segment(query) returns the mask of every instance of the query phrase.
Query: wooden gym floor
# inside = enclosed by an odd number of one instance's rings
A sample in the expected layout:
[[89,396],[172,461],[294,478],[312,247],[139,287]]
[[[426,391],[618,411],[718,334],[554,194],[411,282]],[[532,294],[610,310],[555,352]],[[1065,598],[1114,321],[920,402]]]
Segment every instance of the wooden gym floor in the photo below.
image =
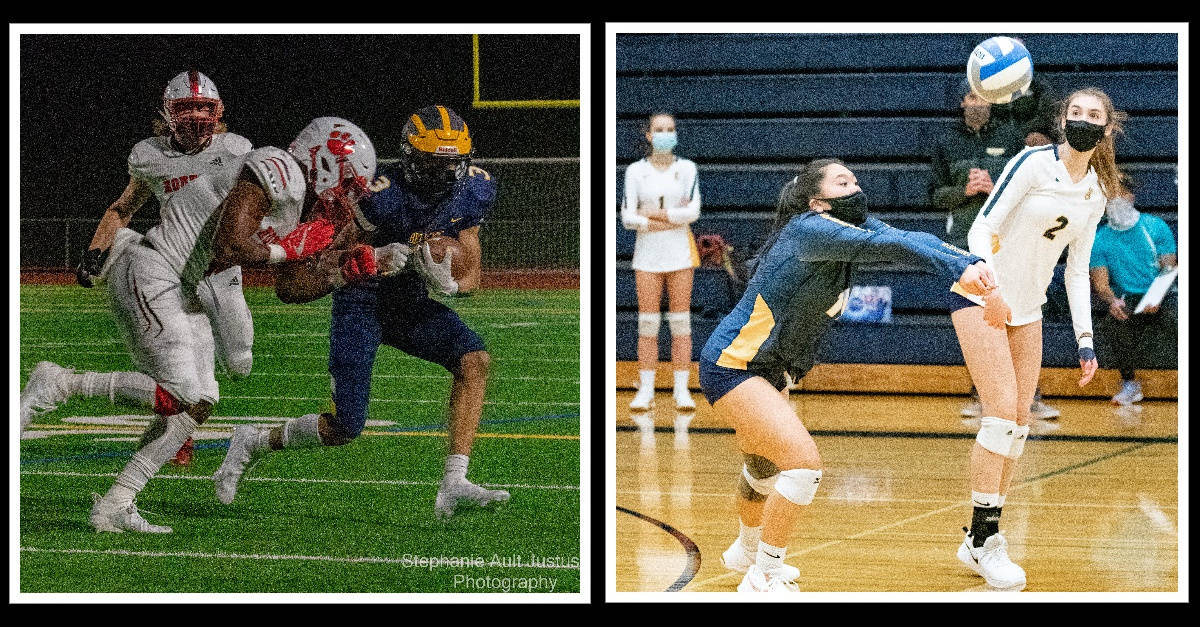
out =
[[[986,583],[958,561],[955,554],[969,520],[968,454],[979,422],[958,415],[966,396],[792,392],[791,399],[819,447],[825,466],[821,489],[794,532],[785,560],[802,570],[797,582],[802,591],[988,591]],[[1140,409],[1116,409],[1105,400],[1052,398],[1047,401],[1063,413],[1058,420],[1036,422],[1004,507],[1001,529],[1009,541],[1009,555],[1028,572],[1027,591],[1178,591],[1178,407],[1175,401],[1143,402]],[[732,432],[716,419],[700,391],[692,390],[698,407],[694,413],[676,412],[669,392],[659,391],[653,411],[633,413],[627,410],[633,391],[618,390],[616,449],[616,591],[734,591],[742,576],[722,568],[719,557],[739,533],[733,492],[742,462]]]

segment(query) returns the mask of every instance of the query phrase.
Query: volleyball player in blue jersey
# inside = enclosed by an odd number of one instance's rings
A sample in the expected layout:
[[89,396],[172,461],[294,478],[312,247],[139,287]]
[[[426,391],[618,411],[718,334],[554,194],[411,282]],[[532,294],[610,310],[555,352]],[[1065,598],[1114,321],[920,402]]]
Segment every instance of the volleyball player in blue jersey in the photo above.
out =
[[699,383],[718,416],[733,426],[745,461],[739,485],[740,536],[721,557],[725,567],[746,573],[737,590],[744,592],[795,592],[798,570],[783,563],[785,548],[794,526],[818,489],[823,468],[816,444],[780,390],[785,388],[785,372],[798,381],[813,365],[819,343],[846,304],[853,270],[858,264],[884,262],[918,268],[944,276],[947,290],[957,282],[966,293],[983,294],[995,287],[991,272],[981,258],[950,245],[929,234],[899,230],[866,215],[866,199],[853,173],[838,159],[821,159],[806,165],[781,192],[774,227],[742,299],[709,338],[701,354]]

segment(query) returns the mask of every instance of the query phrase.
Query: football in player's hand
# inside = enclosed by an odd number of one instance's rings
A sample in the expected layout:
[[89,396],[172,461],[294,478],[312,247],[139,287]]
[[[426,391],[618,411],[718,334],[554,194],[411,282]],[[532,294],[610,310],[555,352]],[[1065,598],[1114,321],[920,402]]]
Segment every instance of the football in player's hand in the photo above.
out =
[[461,243],[455,238],[447,236],[438,236],[425,240],[430,249],[430,255],[435,263],[441,263],[449,251],[451,255],[451,274],[456,281],[465,275],[467,260]]

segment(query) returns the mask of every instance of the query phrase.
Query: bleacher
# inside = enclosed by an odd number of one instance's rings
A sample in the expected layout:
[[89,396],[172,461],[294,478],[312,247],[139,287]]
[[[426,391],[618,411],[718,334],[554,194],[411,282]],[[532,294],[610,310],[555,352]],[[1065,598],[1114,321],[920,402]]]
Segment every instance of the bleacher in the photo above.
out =
[[[867,194],[873,214],[899,228],[944,235],[946,215],[929,207],[930,155],[935,144],[961,116],[957,91],[970,50],[992,34],[620,34],[617,41],[617,205],[623,192],[624,168],[641,156],[641,125],[649,111],[669,111],[678,117],[679,154],[698,163],[703,208],[694,233],[717,233],[741,252],[755,250],[769,231],[778,190],[804,161],[835,155],[847,162]],[[1176,166],[1178,151],[1178,48],[1175,34],[1015,34],[1022,37],[1033,56],[1036,70],[1062,98],[1077,87],[1095,86],[1105,90],[1130,117],[1117,144],[1118,163],[1134,180],[1139,208],[1165,219],[1178,236]],[[928,274],[878,266],[856,274],[855,284],[892,286],[894,322],[888,326],[835,322],[820,359],[830,363],[962,364],[961,354],[949,318],[933,296],[941,291]],[[694,358],[717,323],[740,296],[721,269],[701,268],[696,273],[692,304]],[[635,236],[617,221],[617,360],[636,360],[636,296],[630,264]],[[1047,318],[1044,341],[1045,365],[1071,367],[1073,339],[1069,321]],[[1176,368],[1174,337],[1153,338],[1145,368]],[[659,354],[669,359],[669,335],[663,327]],[[1107,343],[1099,336],[1096,349],[1102,356]]]

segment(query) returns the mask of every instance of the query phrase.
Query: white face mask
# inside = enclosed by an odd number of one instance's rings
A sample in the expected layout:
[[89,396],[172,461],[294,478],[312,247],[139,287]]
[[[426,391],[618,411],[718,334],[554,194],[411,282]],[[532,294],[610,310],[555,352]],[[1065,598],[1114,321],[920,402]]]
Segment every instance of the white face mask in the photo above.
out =
[[1119,231],[1125,231],[1134,226],[1137,222],[1140,216],[1140,212],[1127,200],[1123,198],[1114,198],[1107,203],[1106,212],[1110,228]]

